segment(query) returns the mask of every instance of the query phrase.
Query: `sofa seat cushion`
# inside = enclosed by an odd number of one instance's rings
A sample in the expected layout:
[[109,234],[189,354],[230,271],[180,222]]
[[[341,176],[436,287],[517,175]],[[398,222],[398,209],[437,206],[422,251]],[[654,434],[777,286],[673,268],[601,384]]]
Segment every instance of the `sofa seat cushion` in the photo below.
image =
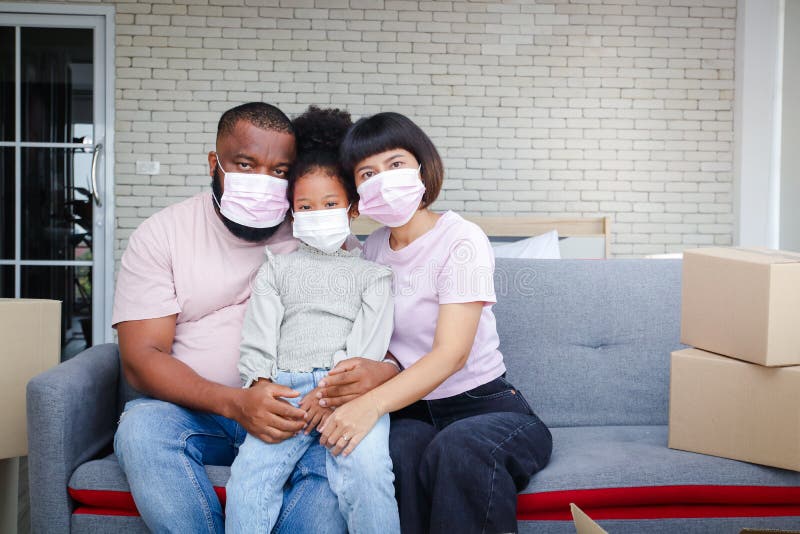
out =
[[[68,484],[69,494],[79,504],[74,513],[80,514],[85,513],[107,515],[138,515],[127,480],[114,453],[102,458],[84,463],[74,472]],[[229,477],[230,467],[209,465],[205,467],[208,475],[220,500],[224,503],[225,497],[225,486]]]
[[549,465],[534,477],[519,498],[518,516],[525,519],[568,519],[570,502],[595,512],[593,518],[618,519],[653,517],[714,517],[778,515],[797,515],[800,511],[800,473],[667,448],[668,426],[598,426],[553,428],[553,453]]
[[[574,502],[598,519],[643,519],[685,517],[733,517],[800,516],[800,473],[687,452],[667,449],[667,426],[617,426],[613,427],[573,427],[552,429],[554,449],[549,465],[534,477],[518,499],[518,517],[522,520],[570,520],[569,503]],[[85,463],[76,470],[69,483],[69,493],[79,504],[75,514],[138,515],[127,482],[114,454]],[[225,498],[224,490],[229,474],[229,467],[207,466],[206,470],[222,502]]]

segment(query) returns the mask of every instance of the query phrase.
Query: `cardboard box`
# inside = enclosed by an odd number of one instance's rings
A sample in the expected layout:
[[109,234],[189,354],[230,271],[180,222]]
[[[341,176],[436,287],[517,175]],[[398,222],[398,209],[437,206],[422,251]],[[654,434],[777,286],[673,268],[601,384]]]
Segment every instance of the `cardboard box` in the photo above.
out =
[[[601,527],[576,505],[571,502],[570,507],[573,518],[574,525],[576,529],[576,534],[608,534],[608,532]],[[740,531],[740,534],[800,534],[800,531],[792,531],[769,529],[753,529],[745,528]]]
[[718,248],[685,250],[683,264],[681,342],[685,344],[713,352],[768,366],[800,365],[800,328],[797,321],[800,316],[800,254],[762,249]]
[[[601,527],[593,520],[581,509],[571,502],[570,507],[573,518],[574,525],[576,529],[576,534],[608,534],[608,532]],[[792,531],[769,529],[753,529],[745,528],[740,531],[740,534],[800,534],[800,531]]]
[[32,377],[59,363],[61,347],[61,302],[52,300],[18,299],[0,299],[0,383],[0,447],[0,459],[27,455],[26,398],[26,385]]
[[673,448],[788,469],[800,471],[800,367],[770,368],[714,354],[697,349],[686,349],[672,353],[669,416],[669,447]]
[[571,502],[570,507],[577,534],[609,534],[603,529],[575,504]]

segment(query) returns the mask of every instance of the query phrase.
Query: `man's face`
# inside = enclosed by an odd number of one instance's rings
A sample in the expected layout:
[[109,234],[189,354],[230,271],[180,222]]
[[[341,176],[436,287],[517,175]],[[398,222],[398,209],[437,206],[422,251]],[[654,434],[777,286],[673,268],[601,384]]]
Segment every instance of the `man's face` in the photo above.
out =
[[[295,158],[295,140],[292,134],[270,130],[264,130],[246,121],[239,121],[231,132],[217,136],[216,151],[209,152],[208,159],[213,192],[219,201],[224,193],[224,176],[218,167],[221,166],[227,172],[263,174],[286,180],[289,169]],[[252,228],[233,222],[217,211],[229,231],[238,237],[253,242],[259,242],[268,238],[276,231],[277,227],[259,228]]]

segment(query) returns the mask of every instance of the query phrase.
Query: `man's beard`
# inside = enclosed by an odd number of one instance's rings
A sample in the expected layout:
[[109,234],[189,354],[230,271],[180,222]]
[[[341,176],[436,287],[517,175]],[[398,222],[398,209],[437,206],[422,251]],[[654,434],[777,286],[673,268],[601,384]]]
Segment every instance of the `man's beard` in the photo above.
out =
[[[228,219],[225,215],[220,212],[219,214],[222,221],[226,228],[235,236],[241,239],[249,242],[258,243],[264,241],[273,235],[279,227],[280,223],[276,226],[263,228],[254,228],[242,225]],[[220,203],[222,196],[222,189],[220,185],[221,179],[219,175],[219,170],[215,168],[214,176],[212,179],[212,193]]]

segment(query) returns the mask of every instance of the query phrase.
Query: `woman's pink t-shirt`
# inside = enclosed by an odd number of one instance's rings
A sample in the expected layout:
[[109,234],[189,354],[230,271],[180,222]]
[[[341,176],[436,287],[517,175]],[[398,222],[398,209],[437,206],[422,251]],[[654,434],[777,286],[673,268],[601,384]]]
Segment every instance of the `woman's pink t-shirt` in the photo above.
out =
[[367,238],[364,247],[364,258],[392,267],[395,302],[394,329],[389,349],[404,367],[408,367],[432,350],[440,304],[476,302],[485,302],[471,352],[464,367],[424,398],[430,400],[450,397],[464,392],[497,378],[505,372],[492,306],[496,301],[494,287],[494,255],[488,239],[480,227],[464,219],[454,212],[449,211],[441,215],[433,228],[399,251],[393,251],[389,245],[390,228],[384,227],[377,230]]

